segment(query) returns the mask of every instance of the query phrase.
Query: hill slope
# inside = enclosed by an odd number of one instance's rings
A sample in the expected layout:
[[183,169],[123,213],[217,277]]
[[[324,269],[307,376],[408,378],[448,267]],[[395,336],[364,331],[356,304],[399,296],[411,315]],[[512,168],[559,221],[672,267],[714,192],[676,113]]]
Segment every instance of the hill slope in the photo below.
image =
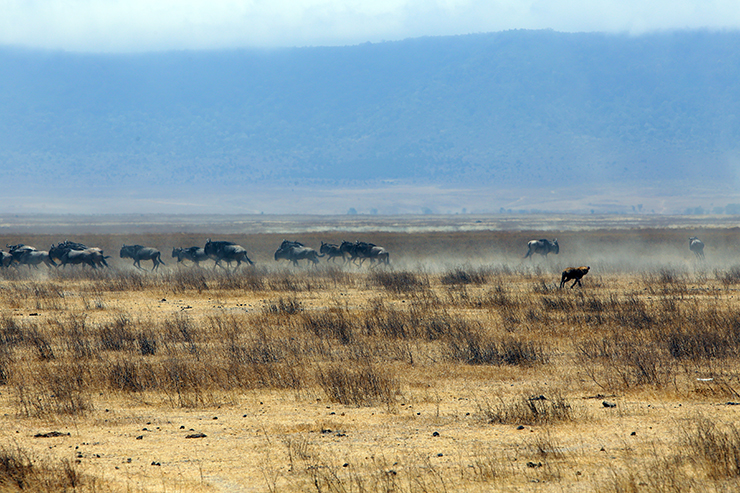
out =
[[103,55],[44,52],[7,48],[0,50],[0,161],[17,188],[27,184],[56,186],[171,187],[198,185],[230,188],[251,184],[321,183],[327,186],[367,180],[399,180],[428,183],[493,184],[500,186],[565,186],[584,179],[596,184],[693,180],[709,185],[734,179],[740,128],[740,33],[678,32],[636,37],[595,34],[567,34],[548,31],[512,31],[500,33],[418,39],[337,48],[302,48],[267,51],[176,52],[130,55]]

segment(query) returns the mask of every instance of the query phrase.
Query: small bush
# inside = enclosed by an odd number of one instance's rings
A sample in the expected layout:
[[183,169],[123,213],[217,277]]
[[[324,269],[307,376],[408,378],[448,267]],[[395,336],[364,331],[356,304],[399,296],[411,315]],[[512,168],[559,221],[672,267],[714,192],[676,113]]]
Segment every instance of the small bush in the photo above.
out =
[[319,384],[331,401],[345,405],[360,406],[371,406],[381,403],[389,405],[395,402],[396,395],[400,393],[400,386],[397,380],[388,373],[369,365],[357,367],[347,366],[333,366],[319,371],[317,377]]
[[574,417],[571,405],[562,395],[556,393],[547,398],[543,395],[523,396],[519,399],[508,403],[502,401],[499,405],[492,406],[488,404],[483,407],[479,407],[479,411],[490,424],[524,424],[531,425],[573,421]]
[[702,463],[708,476],[713,479],[735,479],[740,478],[740,431],[732,424],[728,424],[724,430],[719,428],[709,419],[701,419],[696,423],[696,427],[687,434],[687,443],[693,455]]

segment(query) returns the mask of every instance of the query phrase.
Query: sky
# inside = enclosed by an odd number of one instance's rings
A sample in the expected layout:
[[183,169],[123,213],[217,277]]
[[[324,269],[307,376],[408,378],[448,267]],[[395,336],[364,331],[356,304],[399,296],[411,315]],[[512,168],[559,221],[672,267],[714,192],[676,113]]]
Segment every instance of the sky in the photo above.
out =
[[0,45],[71,51],[116,53],[195,49],[310,46],[336,46],[395,40],[417,37],[492,32],[514,29],[551,29],[564,32],[603,32],[641,34],[656,31],[679,29],[740,29],[740,15],[737,0],[323,0],[0,0]]

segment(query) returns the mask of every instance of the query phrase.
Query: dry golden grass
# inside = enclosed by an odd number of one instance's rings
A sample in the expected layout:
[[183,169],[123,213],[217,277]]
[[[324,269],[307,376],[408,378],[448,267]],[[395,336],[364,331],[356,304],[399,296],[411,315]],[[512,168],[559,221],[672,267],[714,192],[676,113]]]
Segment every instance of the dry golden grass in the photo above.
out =
[[[175,266],[166,247],[203,243],[196,235],[145,235],[125,241],[159,246],[169,267],[159,274],[138,271],[116,258],[108,271],[10,269],[0,272],[0,404],[3,422],[0,433],[0,490],[150,491],[389,492],[518,491],[734,491],[740,480],[740,435],[738,431],[740,352],[739,270],[732,262],[730,231],[706,230],[707,262],[697,262],[688,254],[686,230],[566,232],[560,235],[561,256],[522,262],[525,240],[545,236],[538,232],[363,235],[393,252],[391,269],[323,265],[319,269],[293,268],[266,260],[283,235],[230,236],[248,248],[259,265],[236,272]],[[570,265],[591,265],[582,288],[558,290],[561,269]],[[73,238],[114,253],[122,238],[102,235]],[[59,240],[40,236],[0,239],[43,246]],[[299,237],[310,245],[334,235],[308,234]]]

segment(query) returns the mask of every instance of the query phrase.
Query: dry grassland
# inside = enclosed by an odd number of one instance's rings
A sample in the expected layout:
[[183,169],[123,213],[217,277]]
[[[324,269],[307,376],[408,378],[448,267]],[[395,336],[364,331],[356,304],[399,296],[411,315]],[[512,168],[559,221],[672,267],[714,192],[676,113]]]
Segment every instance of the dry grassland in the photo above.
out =
[[[137,270],[115,257],[109,270],[9,268],[0,274],[0,491],[262,491],[266,492],[673,491],[737,491],[740,486],[740,303],[740,265],[736,229],[698,231],[707,245],[705,262],[694,259],[688,250],[688,239],[696,230],[675,229],[574,231],[559,234],[561,255],[523,261],[527,240],[546,236],[539,232],[384,233],[355,235],[391,250],[391,269],[325,264],[316,269],[277,264],[270,257],[283,235],[223,235],[246,246],[258,266],[233,272],[175,265],[169,254],[173,246],[203,245],[204,235],[80,235],[71,239],[104,248],[116,257],[122,242],[159,246],[168,268],[156,274]],[[563,267],[591,265],[581,288],[557,290]],[[22,242],[43,248],[64,238],[37,235],[0,238],[1,244]],[[318,248],[319,240],[342,240],[341,235],[313,233],[291,237]]]

